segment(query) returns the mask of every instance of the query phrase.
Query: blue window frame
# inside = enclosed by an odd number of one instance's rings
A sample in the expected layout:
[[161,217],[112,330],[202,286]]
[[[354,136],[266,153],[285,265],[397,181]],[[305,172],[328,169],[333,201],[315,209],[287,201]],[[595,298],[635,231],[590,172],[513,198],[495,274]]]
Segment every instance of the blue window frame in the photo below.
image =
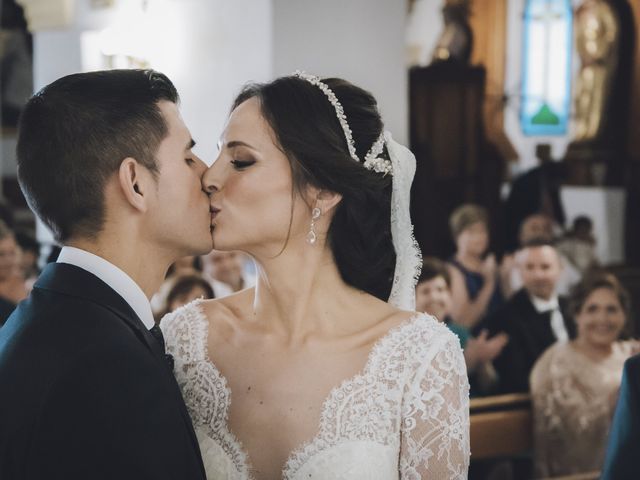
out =
[[567,132],[571,106],[571,70],[573,23],[573,14],[569,0],[527,0],[524,15],[524,31],[522,73],[522,97],[520,117],[521,126],[525,135],[535,136],[540,135],[562,135]]

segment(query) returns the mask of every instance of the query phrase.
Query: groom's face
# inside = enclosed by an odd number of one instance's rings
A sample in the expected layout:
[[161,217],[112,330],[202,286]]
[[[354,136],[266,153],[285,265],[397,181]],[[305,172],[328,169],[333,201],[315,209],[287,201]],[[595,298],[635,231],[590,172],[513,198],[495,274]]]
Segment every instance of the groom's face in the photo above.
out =
[[183,121],[175,104],[167,101],[161,101],[159,106],[168,127],[168,133],[159,146],[156,156],[159,172],[146,226],[153,239],[159,241],[163,248],[179,257],[189,255],[200,255],[209,252],[212,247],[210,224],[209,198],[202,188],[201,179],[207,167],[192,151],[194,144],[190,133]]

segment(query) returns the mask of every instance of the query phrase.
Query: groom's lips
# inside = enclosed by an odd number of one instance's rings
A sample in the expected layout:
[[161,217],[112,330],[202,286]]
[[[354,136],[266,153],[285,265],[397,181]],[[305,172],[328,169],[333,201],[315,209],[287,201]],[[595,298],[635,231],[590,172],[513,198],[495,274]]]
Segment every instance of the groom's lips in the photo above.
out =
[[211,224],[212,228],[214,225],[214,221],[216,217],[220,211],[221,210],[217,208],[212,206],[210,208]]

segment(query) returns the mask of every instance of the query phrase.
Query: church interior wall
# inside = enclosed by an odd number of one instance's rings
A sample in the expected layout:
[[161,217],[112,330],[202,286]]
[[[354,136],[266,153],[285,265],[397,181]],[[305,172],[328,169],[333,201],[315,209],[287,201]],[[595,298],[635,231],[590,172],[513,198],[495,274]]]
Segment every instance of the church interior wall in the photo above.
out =
[[320,2],[313,0],[274,0],[274,49],[274,76],[287,75],[298,69],[322,76],[336,76],[343,77],[372,92],[378,101],[386,126],[400,142],[408,142],[407,74],[404,41],[406,26],[407,7],[404,2],[381,0],[324,0]]
[[[441,13],[442,0],[415,0],[409,17],[407,3],[384,0],[327,0],[320,2],[309,0],[193,0],[186,2],[163,0],[147,0],[149,30],[141,29],[153,40],[146,44],[146,60],[150,66],[166,73],[174,80],[182,96],[182,112],[198,143],[196,152],[209,163],[215,158],[219,133],[223,128],[231,101],[246,81],[262,81],[300,69],[321,75],[343,76],[368,89],[378,98],[387,127],[400,142],[408,143],[407,45],[419,44],[421,63],[427,63],[443,27]],[[36,90],[55,79],[68,73],[104,67],[101,35],[105,29],[122,23],[134,7],[142,4],[142,0],[113,0],[105,2],[90,0],[75,0],[72,21],[61,28],[43,29],[34,33],[34,86]],[[550,137],[528,137],[523,134],[519,124],[517,99],[522,55],[522,17],[526,0],[498,0],[506,6],[505,46],[493,56],[504,56],[502,67],[506,105],[504,109],[504,131],[518,158],[509,163],[513,176],[536,165],[535,144],[549,143],[555,159],[563,157],[572,134]],[[637,48],[631,102],[631,132],[640,129],[640,49]],[[1,140],[2,164],[0,172],[3,176],[15,176],[15,139],[8,137]],[[630,135],[629,153],[640,166],[640,136]],[[490,46],[474,54],[474,61],[487,63],[486,56],[491,54]],[[474,2],[477,15],[483,18],[479,9],[485,8],[495,0]],[[640,3],[631,2],[636,19],[636,25],[640,25]],[[500,68],[500,60],[493,59],[493,68]],[[112,4],[111,8],[97,7],[101,4]],[[482,36],[478,43],[491,41]]]

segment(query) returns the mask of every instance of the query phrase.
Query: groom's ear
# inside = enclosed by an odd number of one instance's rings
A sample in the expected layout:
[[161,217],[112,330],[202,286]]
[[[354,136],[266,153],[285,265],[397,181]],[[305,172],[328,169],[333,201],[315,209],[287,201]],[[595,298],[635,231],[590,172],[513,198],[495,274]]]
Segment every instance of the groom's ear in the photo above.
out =
[[118,181],[123,194],[126,200],[133,208],[142,212],[146,212],[148,207],[148,198],[145,197],[145,193],[148,193],[148,177],[151,174],[133,158],[129,157],[123,160],[118,171]]

